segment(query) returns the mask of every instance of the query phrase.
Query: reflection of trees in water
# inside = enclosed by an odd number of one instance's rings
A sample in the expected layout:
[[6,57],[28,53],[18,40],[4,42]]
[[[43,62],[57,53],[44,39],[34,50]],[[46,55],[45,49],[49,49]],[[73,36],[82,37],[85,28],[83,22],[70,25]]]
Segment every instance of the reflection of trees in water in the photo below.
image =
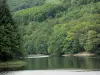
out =
[[42,58],[38,58],[26,59],[27,63],[28,63],[26,69],[32,70],[35,69],[39,69],[37,70],[42,69],[40,70],[45,69],[99,69],[100,65],[99,64],[100,60],[96,59],[98,58],[84,57],[77,57],[69,56],[67,57],[54,57]]

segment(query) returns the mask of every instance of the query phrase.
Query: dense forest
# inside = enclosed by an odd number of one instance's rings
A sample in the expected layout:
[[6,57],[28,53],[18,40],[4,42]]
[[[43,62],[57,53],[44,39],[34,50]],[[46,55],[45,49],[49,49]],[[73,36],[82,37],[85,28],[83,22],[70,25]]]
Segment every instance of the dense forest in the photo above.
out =
[[[0,32],[0,57],[4,54],[12,56],[10,57],[19,56],[24,54],[26,52],[29,54],[44,54],[57,55],[59,56],[65,54],[73,54],[83,52],[88,52],[96,54],[100,54],[100,0],[9,0],[7,1],[10,8],[8,8],[8,7],[4,1],[5,4],[1,4],[0,7]],[[10,9],[13,12],[11,12],[7,9]],[[12,13],[12,17],[11,15]]]
[[16,11],[24,9],[35,6],[38,6],[44,4],[45,0],[7,0],[8,3],[10,8],[12,11]]
[[100,52],[100,0],[47,0],[40,6],[33,6],[33,7],[18,11],[13,13],[13,17],[15,20],[18,25],[19,23],[19,27],[23,36],[24,47],[26,51],[30,54],[50,54],[55,55],[70,54],[84,52],[84,51],[99,54]]

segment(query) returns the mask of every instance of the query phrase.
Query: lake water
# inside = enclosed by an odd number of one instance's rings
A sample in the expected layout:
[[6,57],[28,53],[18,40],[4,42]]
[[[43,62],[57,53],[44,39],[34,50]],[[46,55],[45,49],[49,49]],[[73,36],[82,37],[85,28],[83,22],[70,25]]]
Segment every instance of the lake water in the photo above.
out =
[[41,56],[43,57],[39,56],[35,56],[27,58],[26,58],[23,60],[27,62],[28,63],[24,66],[19,68],[13,69],[8,69],[12,71],[7,71],[0,73],[0,75],[22,75],[20,74],[27,75],[50,75],[48,74],[55,75],[53,74],[62,75],[60,74],[67,75],[65,74],[69,75],[72,75],[76,73],[76,75],[81,75],[79,74],[83,75],[81,74],[86,75],[84,74],[89,75],[87,74],[94,75],[100,75],[100,57],[98,56],[86,57],[85,55],[85,57],[69,56],[63,57],[65,56],[59,57],[55,57]]
[[47,57],[37,58],[39,57],[35,58],[26,58],[25,60],[28,64],[22,68],[20,69],[25,70],[45,70],[50,69],[48,70],[57,69],[76,69],[74,70],[78,69],[82,69],[93,70],[100,70],[100,57],[78,57],[72,56],[69,56],[65,57]]

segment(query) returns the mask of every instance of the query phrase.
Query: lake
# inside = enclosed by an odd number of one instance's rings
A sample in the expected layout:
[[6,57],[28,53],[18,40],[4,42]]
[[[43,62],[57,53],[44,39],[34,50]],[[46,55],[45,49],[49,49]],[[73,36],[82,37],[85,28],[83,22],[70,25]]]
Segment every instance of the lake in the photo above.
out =
[[78,69],[82,69],[93,70],[100,70],[100,57],[92,56],[93,57],[89,57],[83,56],[85,57],[71,56],[65,56],[67,57],[61,56],[63,57],[43,57],[39,58],[41,57],[31,58],[26,58],[25,60],[28,64],[22,68],[20,69],[23,70],[45,70],[50,69],[48,70],[55,69],[76,69],[74,70]]
[[[84,74],[89,75],[87,74],[94,75],[100,75],[100,57],[98,56],[89,56],[91,57],[87,56],[89,57],[85,56],[84,57],[74,56],[67,56],[57,57],[41,56],[34,56],[26,58],[23,60],[28,63],[24,66],[19,68],[12,69],[14,68],[8,70],[11,70],[9,71],[5,71],[0,73],[0,75],[22,75],[20,74],[27,75],[34,75],[32,74],[37,75],[48,75],[46,74],[50,75],[49,74],[53,75],[55,74],[59,75],[63,74],[63,75],[68,73],[68,75],[72,75],[76,73],[78,75],[80,75],[80,73],[84,75]],[[5,70],[7,70],[6,68]]]

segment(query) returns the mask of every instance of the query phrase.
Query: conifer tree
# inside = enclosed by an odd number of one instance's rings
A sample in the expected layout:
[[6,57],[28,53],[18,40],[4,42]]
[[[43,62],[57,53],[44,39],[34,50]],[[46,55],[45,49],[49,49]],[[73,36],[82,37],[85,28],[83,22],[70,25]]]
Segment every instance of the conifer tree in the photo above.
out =
[[14,24],[14,22],[10,13],[8,6],[6,2],[6,0],[0,0],[0,60],[7,61],[7,60],[15,58],[22,55],[22,52],[20,44],[21,44],[20,41],[20,35],[18,31],[18,28],[16,24]]

